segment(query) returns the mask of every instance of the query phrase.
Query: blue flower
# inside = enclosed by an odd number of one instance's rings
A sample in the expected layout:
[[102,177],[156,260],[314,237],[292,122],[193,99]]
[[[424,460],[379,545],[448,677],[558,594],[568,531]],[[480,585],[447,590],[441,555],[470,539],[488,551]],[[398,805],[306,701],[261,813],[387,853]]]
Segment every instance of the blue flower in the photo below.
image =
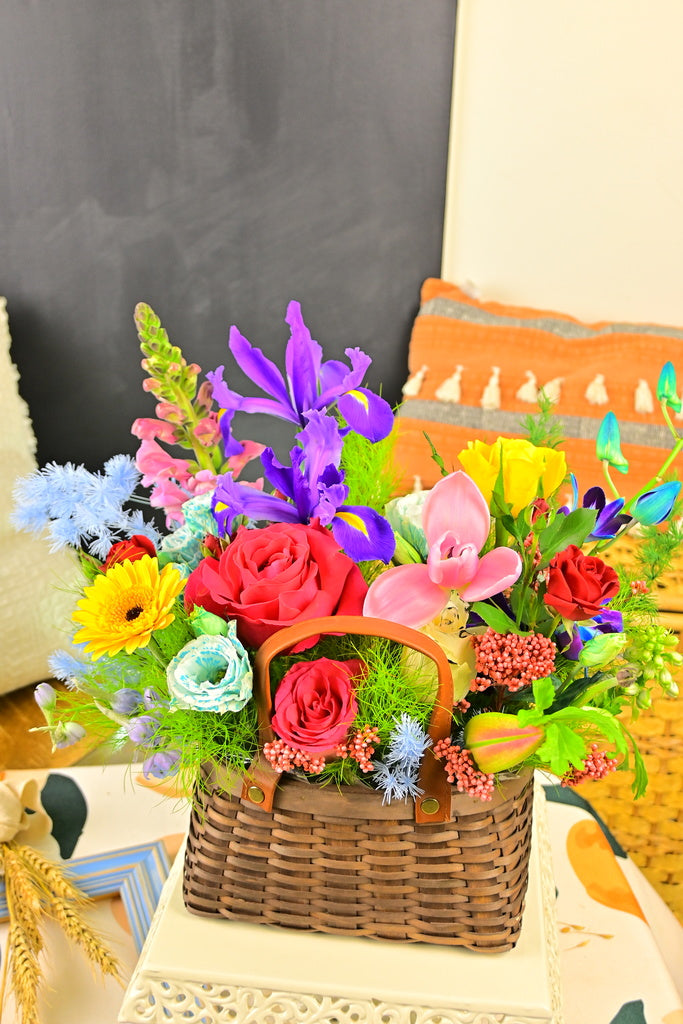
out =
[[614,468],[623,473],[628,472],[628,463],[621,450],[620,433],[618,422],[614,413],[610,411],[606,414],[599,428],[596,443],[596,456],[601,461],[605,461]]
[[180,758],[180,752],[175,750],[169,750],[165,751],[157,751],[144,761],[142,768],[143,776],[147,779],[151,777],[157,779],[163,779],[175,774],[178,770]]
[[83,547],[96,557],[105,559],[113,542],[136,533],[143,533],[156,544],[160,538],[154,527],[144,522],[140,513],[124,510],[123,506],[130,498],[141,476],[130,456],[116,455],[106,462],[104,473],[91,473],[83,466],[48,464],[41,470],[17,481],[13,494],[15,505],[11,520],[18,529],[39,533],[47,528],[52,542],[50,550],[55,551],[67,546]]
[[48,666],[53,677],[66,683],[71,689],[75,685],[74,681],[80,681],[88,672],[92,668],[92,664],[85,663],[66,650],[57,648],[48,659]]
[[668,481],[640,495],[635,501],[633,507],[633,517],[643,525],[652,525],[660,523],[669,518],[675,506],[682,484],[678,481]]
[[223,411],[220,422],[226,455],[238,454],[241,447],[231,433],[232,420],[236,412],[259,413],[271,415],[305,427],[308,412],[331,409],[335,406],[348,425],[359,434],[373,441],[381,440],[390,434],[393,424],[393,414],[388,402],[360,385],[372,360],[358,348],[344,350],[350,365],[338,360],[323,361],[321,345],[313,339],[303,320],[299,302],[290,302],[285,319],[291,330],[285,353],[286,381],[278,367],[240,333],[235,326],[230,329],[229,350],[243,371],[269,398],[244,397],[228,388],[223,378],[223,365],[207,376],[213,387],[213,396]]
[[138,708],[143,699],[142,694],[132,688],[124,687],[114,692],[110,700],[110,704],[113,711],[122,715],[132,715]]
[[373,784],[384,793],[382,804],[390,803],[394,800],[403,800],[419,796],[422,791],[417,784],[417,775],[395,765],[390,765],[384,762],[374,761],[373,766]]
[[236,636],[236,626],[234,622],[229,622],[228,636],[203,634],[188,642],[170,662],[167,669],[167,678],[172,708],[184,708],[221,714],[240,711],[251,697],[253,679],[251,666],[246,651]]
[[387,763],[396,765],[407,771],[417,771],[425,751],[429,746],[431,742],[428,735],[419,723],[410,717],[407,713],[403,713],[393,733],[391,734],[385,759]]

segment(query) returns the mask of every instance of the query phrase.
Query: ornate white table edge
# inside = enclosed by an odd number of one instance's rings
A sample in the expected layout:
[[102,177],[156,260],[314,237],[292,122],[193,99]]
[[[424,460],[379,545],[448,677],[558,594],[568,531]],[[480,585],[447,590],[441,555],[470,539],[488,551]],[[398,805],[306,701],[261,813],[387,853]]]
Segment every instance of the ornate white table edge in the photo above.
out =
[[520,938],[516,948],[504,954],[482,954],[456,948],[348,938],[196,917],[186,911],[182,902],[182,850],[166,883],[142,953],[127,990],[119,1016],[119,1024],[291,1024],[292,1020],[308,1024],[562,1024],[559,951],[555,909],[555,892],[543,788],[537,782],[528,893]]

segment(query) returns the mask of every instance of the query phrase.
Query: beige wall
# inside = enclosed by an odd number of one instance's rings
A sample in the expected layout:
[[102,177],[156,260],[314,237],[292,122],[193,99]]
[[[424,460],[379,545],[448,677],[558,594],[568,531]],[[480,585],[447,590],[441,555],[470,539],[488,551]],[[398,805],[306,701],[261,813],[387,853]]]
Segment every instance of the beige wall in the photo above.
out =
[[628,319],[683,324],[683,0],[459,0],[443,277],[462,285],[471,283],[479,296],[555,308],[588,319]]

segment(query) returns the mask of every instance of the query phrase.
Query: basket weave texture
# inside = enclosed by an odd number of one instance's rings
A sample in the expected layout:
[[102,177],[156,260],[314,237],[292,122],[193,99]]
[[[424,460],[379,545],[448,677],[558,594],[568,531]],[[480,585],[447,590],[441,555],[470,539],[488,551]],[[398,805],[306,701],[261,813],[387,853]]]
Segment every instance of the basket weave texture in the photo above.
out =
[[186,907],[194,913],[320,932],[404,941],[419,941],[497,953],[513,947],[519,935],[528,876],[533,790],[531,774],[507,780],[488,804],[462,794],[453,793],[451,822],[416,824],[413,800],[382,805],[382,794],[360,785],[337,790],[287,777],[278,787],[272,811],[267,812],[241,799],[242,782],[208,769],[193,813],[185,859],[184,896]]
[[[651,709],[634,721],[625,720],[642,753],[649,776],[648,789],[643,797],[634,802],[631,790],[633,772],[616,772],[603,780],[578,786],[578,792],[593,805],[623,847],[683,924],[683,695],[676,699],[655,696]],[[661,580],[656,597],[661,611],[660,622],[679,634],[679,650],[683,651],[683,557],[679,556]],[[636,539],[624,538],[608,549],[609,562],[635,568]],[[683,671],[678,671],[677,681],[683,694]]]

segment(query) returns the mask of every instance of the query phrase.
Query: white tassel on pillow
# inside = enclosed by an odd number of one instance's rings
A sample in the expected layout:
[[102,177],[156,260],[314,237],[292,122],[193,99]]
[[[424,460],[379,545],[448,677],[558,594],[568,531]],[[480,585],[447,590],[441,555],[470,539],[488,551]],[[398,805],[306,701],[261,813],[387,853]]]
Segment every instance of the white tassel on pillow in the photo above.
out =
[[532,404],[536,404],[538,399],[538,387],[536,375],[532,371],[528,370],[524,372],[527,379],[519,388],[516,393],[516,398],[520,401],[526,402]]
[[589,384],[585,392],[585,397],[588,402],[595,405],[600,405],[607,404],[608,400],[608,395],[605,386],[605,376],[599,372]]
[[463,366],[459,364],[455,367],[455,371],[450,377],[446,378],[436,390],[435,395],[438,400],[450,402],[454,404],[459,404],[461,397],[461,383]]
[[414,475],[412,493],[419,493],[423,490],[423,486],[421,478],[419,475]]
[[645,414],[654,412],[654,404],[652,394],[649,386],[647,380],[640,378],[635,391],[634,400],[634,406],[636,412]]
[[427,365],[423,365],[418,371],[407,380],[403,386],[402,391],[403,396],[408,397],[416,397],[420,393],[424,380],[429,369]]
[[493,365],[491,375],[482,395],[480,406],[485,410],[492,410],[499,409],[501,404],[501,397],[499,380],[500,376],[500,368]]
[[561,386],[564,380],[564,377],[556,377],[547,382],[542,388],[545,395],[546,399],[554,404],[558,404],[561,393]]

